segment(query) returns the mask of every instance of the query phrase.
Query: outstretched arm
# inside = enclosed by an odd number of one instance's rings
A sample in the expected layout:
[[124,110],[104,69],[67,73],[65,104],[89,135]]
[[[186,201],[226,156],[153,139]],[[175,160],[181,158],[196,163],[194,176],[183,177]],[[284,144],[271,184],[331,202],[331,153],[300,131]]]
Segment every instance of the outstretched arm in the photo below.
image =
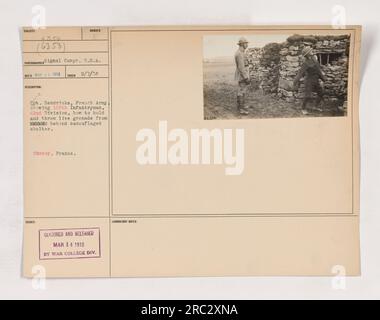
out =
[[294,87],[297,87],[300,80],[304,75],[306,71],[306,67],[307,69],[305,62],[301,67],[301,68],[295,78],[293,84]]

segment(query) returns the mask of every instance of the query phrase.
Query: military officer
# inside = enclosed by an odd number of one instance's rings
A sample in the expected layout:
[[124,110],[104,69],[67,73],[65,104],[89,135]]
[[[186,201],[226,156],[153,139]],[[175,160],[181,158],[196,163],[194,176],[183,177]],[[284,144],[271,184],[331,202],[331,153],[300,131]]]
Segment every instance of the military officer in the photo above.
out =
[[300,79],[305,76],[305,96],[302,105],[302,113],[307,115],[307,107],[308,103],[312,100],[312,96],[313,92],[317,93],[318,97],[316,103],[317,109],[324,100],[324,90],[319,81],[321,79],[324,83],[326,80],[326,78],[322,71],[319,63],[317,59],[313,54],[313,49],[310,47],[306,47],[302,50],[302,54],[305,60],[294,81],[294,90],[298,91]]
[[237,107],[240,114],[244,115],[248,115],[248,108],[246,105],[246,98],[248,87],[250,83],[249,74],[249,65],[247,56],[245,52],[248,46],[248,41],[243,37],[239,39],[237,44],[239,47],[235,54],[235,65],[236,63],[235,79],[238,83],[237,102]]

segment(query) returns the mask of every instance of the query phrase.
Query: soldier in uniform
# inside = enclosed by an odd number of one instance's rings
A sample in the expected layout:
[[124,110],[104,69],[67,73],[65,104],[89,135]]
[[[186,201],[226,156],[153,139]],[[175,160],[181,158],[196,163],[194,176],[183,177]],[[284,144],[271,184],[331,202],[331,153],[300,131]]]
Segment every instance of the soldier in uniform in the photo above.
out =
[[319,62],[313,54],[313,49],[310,47],[305,47],[302,51],[302,55],[304,56],[305,60],[294,81],[294,90],[298,91],[300,79],[305,76],[305,96],[302,105],[302,113],[307,115],[307,105],[312,99],[313,92],[317,93],[318,97],[316,103],[317,109],[324,100],[324,90],[319,81],[320,79],[325,82],[326,78],[321,69]]
[[248,42],[243,36],[237,43],[239,47],[235,54],[235,62],[236,66],[235,79],[238,83],[237,102],[237,107],[240,114],[244,115],[248,115],[248,108],[246,105],[246,98],[248,87],[250,83],[249,74],[249,65],[247,56],[245,52],[248,46]]

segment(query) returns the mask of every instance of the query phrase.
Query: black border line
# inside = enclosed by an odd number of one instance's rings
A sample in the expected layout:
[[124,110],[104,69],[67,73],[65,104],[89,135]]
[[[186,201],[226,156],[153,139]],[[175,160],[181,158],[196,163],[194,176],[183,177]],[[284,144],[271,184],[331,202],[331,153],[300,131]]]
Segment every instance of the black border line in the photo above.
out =
[[108,153],[109,151],[108,157],[108,161],[109,161],[108,165],[109,169],[108,171],[109,179],[109,194],[108,198],[109,204],[108,228],[109,236],[109,277],[112,277],[112,254],[111,256],[112,248],[112,234],[111,221],[113,209],[112,192],[113,179],[112,170],[112,142],[111,144],[112,138],[112,109],[111,111],[112,105],[112,38],[110,34],[112,32],[108,26],[107,30],[108,52]]
[[347,217],[358,216],[358,214],[346,213],[284,213],[280,214],[274,213],[268,213],[246,214],[242,213],[222,214],[163,214],[159,213],[155,214],[133,214],[127,215],[123,214],[118,214],[110,216],[57,216],[53,217],[45,216],[41,216],[25,217],[25,220],[42,219],[71,219],[75,218],[82,219],[111,219],[148,218],[155,218],[159,217],[166,218],[191,218],[214,217],[226,217],[235,218],[258,217],[275,217],[280,218],[303,217],[307,218],[312,217]]

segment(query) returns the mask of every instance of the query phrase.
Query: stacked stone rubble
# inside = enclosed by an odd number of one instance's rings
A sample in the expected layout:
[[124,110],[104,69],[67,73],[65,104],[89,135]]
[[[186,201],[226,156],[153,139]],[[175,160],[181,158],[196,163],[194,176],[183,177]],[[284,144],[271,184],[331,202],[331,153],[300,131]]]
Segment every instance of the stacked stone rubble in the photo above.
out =
[[[287,42],[283,47],[280,52],[280,68],[279,73],[278,96],[288,101],[294,101],[295,95],[293,91],[293,83],[296,76],[302,64],[302,60],[300,54],[302,50],[300,44],[293,44],[289,46]],[[301,82],[301,90],[303,90],[304,86]]]
[[316,55],[321,60],[323,54],[338,54],[338,58],[331,61],[321,67],[327,79],[324,85],[326,98],[332,101],[339,101],[343,103],[347,98],[348,64],[349,42],[349,36],[345,35],[331,36],[309,36],[293,35],[287,39],[287,41],[281,44],[271,43],[262,48],[248,48],[247,53],[249,58],[251,79],[262,89],[265,94],[269,94],[276,95],[282,99],[289,101],[294,101],[303,98],[304,94],[304,83],[303,78],[300,83],[300,88],[298,92],[293,92],[293,82],[303,62],[302,51],[305,46],[309,46],[313,48]]
[[272,43],[267,45],[261,49],[257,48],[253,48],[248,50],[248,54],[250,63],[250,77],[263,92],[267,94],[277,95],[278,88],[280,60],[279,57],[279,53],[281,45],[276,43]]
[[270,43],[264,47],[260,61],[262,78],[261,87],[264,93],[268,94],[277,95],[278,90],[279,76],[280,62],[280,58],[279,53],[282,47],[281,44],[274,43]]
[[249,69],[251,81],[258,83],[261,81],[260,66],[260,60],[262,53],[262,48],[248,48],[246,52],[248,57],[249,65]]
[[347,95],[348,67],[349,36],[344,35],[340,36],[303,36],[295,35],[288,38],[280,52],[280,73],[278,91],[278,96],[288,101],[300,100],[304,95],[304,81],[301,80],[299,92],[293,92],[292,87],[293,82],[303,62],[302,51],[304,47],[309,46],[313,48],[316,55],[321,60],[322,54],[339,54],[339,58],[321,67],[328,81],[323,83],[325,90],[325,96],[328,100],[345,102]]

